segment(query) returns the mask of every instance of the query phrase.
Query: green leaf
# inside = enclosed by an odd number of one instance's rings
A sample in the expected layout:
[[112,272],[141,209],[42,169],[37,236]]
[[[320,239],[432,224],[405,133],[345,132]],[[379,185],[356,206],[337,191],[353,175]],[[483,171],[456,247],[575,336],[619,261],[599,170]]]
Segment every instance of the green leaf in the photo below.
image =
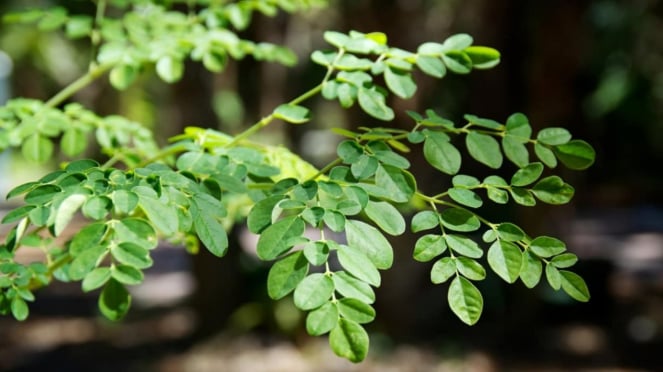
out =
[[183,74],[184,70],[184,65],[183,61],[172,56],[167,55],[162,57],[157,61],[156,68],[157,75],[164,81],[168,83],[173,83],[180,80]]
[[461,165],[461,156],[459,151],[449,142],[449,138],[445,134],[438,132],[430,131],[426,133],[426,138],[424,142],[424,156],[428,163],[432,165],[435,168],[447,174],[452,175],[456,174],[459,170]]
[[98,288],[104,285],[111,277],[111,273],[110,268],[106,267],[100,267],[93,270],[86,275],[82,283],[82,290],[85,292],[89,292]]
[[51,208],[49,207],[40,206],[31,210],[28,215],[31,223],[35,225],[40,227],[45,226],[49,223],[51,216]]
[[504,125],[496,121],[491,119],[481,118],[474,115],[467,114],[463,117],[470,123],[482,127],[495,130],[501,131],[504,129]]
[[506,134],[511,137],[515,140],[521,143],[527,143],[531,137],[532,131],[528,118],[522,113],[514,113],[507,119],[506,126]]
[[70,157],[74,157],[82,153],[87,145],[87,139],[86,135],[82,131],[71,128],[65,131],[60,141],[61,149],[64,154]]
[[473,131],[470,131],[466,137],[466,145],[471,156],[475,159],[491,168],[496,169],[501,167],[503,159],[499,144],[496,139],[489,135]]
[[87,16],[73,16],[69,18],[66,24],[66,33],[68,37],[74,39],[81,38],[87,36],[91,33],[92,27],[93,22],[91,17]]
[[589,168],[594,163],[595,157],[595,150],[587,142],[580,140],[572,140],[567,143],[553,147],[553,150],[558,159],[567,167],[574,170],[583,170]]
[[448,247],[459,254],[472,258],[480,258],[483,254],[483,250],[479,247],[477,243],[470,238],[460,235],[450,234],[444,235]]
[[143,281],[144,277],[143,273],[139,270],[132,266],[126,265],[113,265],[111,268],[111,274],[112,278],[123,284],[132,285],[140,284]]
[[473,259],[465,257],[459,257],[453,261],[455,261],[456,267],[459,273],[468,279],[477,281],[485,279],[486,275],[486,272],[482,265]]
[[261,232],[266,228],[272,224],[272,212],[275,206],[286,197],[282,195],[275,195],[264,199],[255,204],[248,215],[247,222],[248,227],[251,232],[257,234]]
[[541,236],[536,238],[530,242],[530,248],[533,253],[540,257],[546,258],[554,256],[562,253],[566,250],[566,246],[564,242],[558,239],[552,237],[546,236]]
[[69,246],[69,251],[71,255],[76,256],[85,251],[91,246],[97,245],[101,242],[107,231],[107,225],[104,223],[92,223],[80,229],[72,239]]
[[145,248],[131,242],[124,242],[113,246],[112,246],[110,251],[114,259],[123,264],[129,265],[140,269],[144,269],[152,266],[153,262],[149,255],[149,251]]
[[543,271],[542,266],[541,260],[534,255],[528,250],[523,253],[522,260],[522,264],[519,275],[521,280],[527,288],[534,288],[539,282]]
[[166,236],[172,236],[177,232],[178,226],[178,218],[176,210],[161,200],[143,193],[138,193],[139,201],[139,206],[145,213],[152,224]]
[[324,220],[326,226],[331,230],[335,232],[340,232],[344,231],[346,222],[345,216],[341,213],[336,211],[330,210],[326,210],[323,217],[323,222]]
[[120,220],[120,223],[114,226],[116,235],[116,239],[122,242],[130,242],[138,245],[146,249],[152,249],[157,246],[158,242],[155,230],[146,220],[139,218],[127,218]]
[[493,271],[499,275],[504,280],[509,283],[514,283],[519,276],[521,271],[523,257],[520,249],[515,244],[506,241],[498,240],[493,243],[489,249],[487,255],[488,262]]
[[426,74],[436,78],[443,78],[446,74],[446,67],[440,58],[438,57],[423,55],[419,55],[416,60],[416,64],[419,69]]
[[590,294],[587,286],[583,278],[576,274],[572,272],[565,270],[560,270],[561,278],[561,287],[569,296],[578,301],[583,302],[587,302],[590,298]]
[[364,281],[376,287],[379,287],[381,280],[379,272],[375,265],[363,251],[344,245],[338,245],[337,254],[339,262],[344,269],[351,274],[359,279]]
[[307,108],[302,106],[291,104],[282,104],[277,107],[274,111],[274,117],[285,121],[294,124],[302,124],[308,122],[310,119],[310,110]]
[[535,153],[538,159],[550,168],[555,168],[557,165],[557,159],[553,151],[547,147],[537,142],[534,146]]
[[372,195],[376,197],[386,199],[398,203],[405,203],[409,201],[414,194],[416,189],[416,181],[411,173],[405,170],[390,166],[380,164],[375,174],[375,185],[364,185],[364,188]]
[[544,168],[542,163],[537,162],[528,164],[526,167],[520,169],[515,173],[511,179],[511,185],[520,187],[529,185],[534,182],[540,177],[542,173]]
[[413,256],[414,259],[421,262],[427,262],[442,254],[447,248],[446,242],[442,236],[434,234],[428,234],[421,237],[416,241]]
[[529,163],[529,153],[524,143],[521,142],[518,138],[508,134],[502,138],[502,145],[504,153],[509,160],[520,168],[526,167]]
[[378,226],[385,232],[394,236],[404,234],[406,226],[404,218],[398,210],[392,204],[381,201],[377,202],[373,201],[369,201],[365,209],[364,210],[369,219],[374,222]]
[[453,50],[462,50],[468,48],[473,42],[473,37],[467,34],[462,33],[458,34],[455,34],[447,38],[441,46],[442,50],[446,51]]
[[106,284],[99,297],[98,304],[101,313],[107,318],[113,321],[117,321],[123,318],[129,310],[131,303],[131,297],[129,293],[123,285],[114,279],[110,279]]
[[465,53],[461,51],[449,51],[442,55],[442,59],[448,69],[453,72],[459,74],[467,74],[471,71],[472,67],[472,61],[469,56]]
[[539,181],[531,190],[534,195],[540,200],[546,203],[556,205],[566,204],[572,199],[575,191],[573,187],[565,182],[558,176],[549,176]]
[[387,67],[384,72],[384,77],[387,87],[397,96],[405,99],[410,98],[414,95],[417,89],[417,86],[412,77],[411,73],[407,72],[403,72],[392,68],[391,67]]
[[509,190],[511,195],[515,202],[521,205],[528,206],[532,206],[536,205],[536,200],[533,195],[530,191],[523,188],[518,187],[514,187]]
[[570,141],[572,137],[569,131],[564,128],[556,127],[549,127],[541,130],[537,135],[537,140],[544,144],[553,146],[560,145],[564,144]]
[[550,262],[556,267],[559,268],[568,268],[576,264],[578,260],[578,258],[575,254],[571,253],[563,253],[561,254],[556,256],[552,258]]
[[358,161],[354,162],[351,166],[351,170],[352,174],[356,179],[360,180],[369,178],[373,176],[377,170],[379,165],[378,160],[373,156],[364,154],[359,157]]
[[213,254],[218,257],[222,257],[227,252],[228,246],[228,237],[225,229],[218,219],[224,214],[215,207],[217,200],[206,194],[195,194],[191,200],[190,211],[193,218],[193,225],[196,233],[205,247]]
[[500,189],[492,187],[488,187],[487,190],[487,195],[489,199],[496,203],[501,204],[505,204],[508,202],[509,198],[509,194],[507,191]]
[[[10,190],[7,194],[6,199],[10,199],[21,194],[29,192],[33,190],[39,186],[41,184],[38,182],[29,182],[17,186]],[[43,185],[46,186],[53,186],[51,185]]]
[[40,205],[46,204],[53,200],[54,197],[62,192],[61,188],[55,185],[46,184],[37,187],[28,192],[25,197],[25,202],[29,204]]
[[327,262],[329,255],[329,247],[323,242],[317,241],[319,242],[310,242],[304,245],[303,249],[303,253],[308,262],[315,266],[320,266]]
[[116,89],[120,90],[124,90],[128,88],[136,79],[139,72],[137,67],[132,65],[126,64],[120,64],[111,69],[109,76],[109,80],[112,86]]
[[332,280],[334,281],[335,290],[343,296],[347,298],[354,298],[362,302],[370,304],[375,301],[375,293],[369,284],[354,277],[343,271],[333,272]]
[[276,222],[265,229],[261,234],[257,244],[257,255],[263,260],[271,260],[288,251],[293,246],[294,242],[293,238],[301,237],[305,229],[305,222],[297,216],[290,216]]
[[23,321],[27,318],[29,314],[29,310],[28,306],[26,302],[23,298],[19,296],[15,296],[11,301],[10,309],[11,307],[11,312],[15,319],[19,321]]
[[376,228],[361,221],[355,220],[347,220],[346,225],[346,236],[349,247],[358,249],[362,252],[369,258],[371,263],[378,269],[386,269],[390,268],[393,262],[393,248],[387,239]]
[[320,273],[314,273],[303,279],[296,287],[294,293],[294,302],[297,307],[302,310],[311,310],[320,307],[330,299],[334,290],[334,285],[332,279],[327,275]]
[[431,270],[430,275],[431,282],[435,284],[440,284],[445,282],[457,273],[457,268],[455,262],[455,260],[449,257],[444,257],[439,260],[435,262]]
[[358,94],[357,96],[359,104],[366,113],[377,119],[385,121],[390,121],[394,119],[395,115],[392,109],[386,105],[386,96],[375,87],[366,88],[361,85],[358,89]]
[[555,290],[559,290],[561,287],[562,277],[559,270],[556,268],[551,264],[547,264],[546,267],[545,271],[547,280],[550,286]]
[[457,175],[452,178],[452,182],[453,186],[458,187],[464,186],[465,187],[475,187],[480,185],[481,183],[476,177],[465,175]]
[[365,359],[369,348],[369,336],[361,325],[353,321],[343,318],[339,318],[337,325],[330,331],[329,342],[331,347],[335,354],[356,363],[360,362]]
[[7,213],[2,219],[2,224],[7,224],[18,221],[28,215],[31,210],[36,207],[33,205],[25,205],[14,209]]
[[434,212],[429,210],[424,210],[426,211],[421,211],[414,215],[411,222],[411,228],[412,232],[416,233],[422,231],[429,230],[435,228],[439,226],[439,219],[438,214]]
[[82,208],[82,213],[87,217],[96,220],[100,220],[104,218],[109,212],[112,206],[112,202],[111,199],[105,196],[95,196],[88,199],[85,203]]
[[487,243],[489,243],[494,241],[497,239],[498,235],[496,231],[497,230],[489,229],[487,230],[486,230],[482,236],[482,240]]
[[465,323],[469,325],[475,324],[480,318],[483,308],[483,299],[478,289],[468,280],[458,275],[451,283],[448,293],[448,302],[452,311]]
[[319,336],[331,331],[336,326],[339,319],[339,312],[335,303],[328,302],[320,307],[312,311],[307,315],[306,322],[306,329],[308,333],[313,336]]
[[526,236],[522,229],[516,225],[511,223],[500,223],[497,228],[497,233],[500,239],[510,242],[514,242],[523,240]]
[[500,52],[492,48],[481,46],[470,46],[463,51],[468,55],[472,62],[473,68],[480,69],[486,69],[491,68],[499,64],[500,60]]
[[138,195],[130,191],[121,189],[114,191],[111,195],[115,212],[119,214],[131,214],[138,204],[139,200]]
[[72,194],[65,198],[57,209],[55,213],[55,220],[53,230],[54,236],[59,236],[69,224],[74,215],[87,199],[87,195],[76,194]]
[[441,221],[444,226],[454,231],[467,232],[475,231],[480,228],[481,223],[476,215],[464,209],[458,208],[448,208],[441,212],[440,215]]
[[460,204],[473,208],[477,208],[481,207],[483,203],[481,199],[474,191],[464,188],[457,188],[456,187],[448,189],[448,193],[451,199]]
[[305,278],[308,273],[309,266],[303,252],[297,251],[275,262],[269,271],[267,282],[267,286],[268,294],[272,299],[277,300],[284,297],[294,290],[301,281]]
[[91,271],[92,271],[106,254],[109,249],[105,246],[98,245],[100,246],[93,246],[88,248],[74,258],[69,267],[68,272],[70,279],[75,280],[81,280]]
[[351,164],[357,162],[364,153],[364,148],[354,140],[344,140],[338,144],[337,149],[337,155],[343,160],[345,164]]
[[349,320],[354,321],[360,324],[368,323],[374,320],[376,313],[373,307],[356,299],[352,298],[344,298],[338,301],[337,306],[340,315]]

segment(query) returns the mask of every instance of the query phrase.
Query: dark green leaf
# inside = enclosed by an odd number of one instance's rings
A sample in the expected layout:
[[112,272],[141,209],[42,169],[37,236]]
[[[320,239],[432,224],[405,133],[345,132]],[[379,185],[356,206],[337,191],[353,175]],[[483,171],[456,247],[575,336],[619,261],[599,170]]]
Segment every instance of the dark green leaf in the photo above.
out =
[[86,250],[91,246],[97,245],[101,242],[107,231],[107,225],[104,223],[92,223],[80,229],[72,239],[69,248],[71,255],[76,256]]
[[270,269],[267,280],[267,288],[270,298],[277,300],[284,297],[294,290],[297,286],[307,275],[309,266],[303,252],[298,251],[283,258],[275,262]]
[[215,205],[217,200],[206,194],[196,194],[191,200],[190,211],[193,218],[193,225],[196,232],[201,241],[208,250],[217,257],[221,257],[227,252],[228,246],[228,238],[225,229],[218,219],[224,214]]
[[528,164],[526,167],[520,169],[515,173],[511,179],[511,184],[514,186],[520,186],[518,187],[526,186],[536,181],[541,175],[543,171],[543,164],[537,162]]
[[351,171],[354,177],[359,180],[366,179],[372,177],[378,169],[379,163],[377,159],[373,156],[364,154],[360,156],[358,160],[351,165]]
[[580,140],[572,140],[565,144],[553,147],[553,150],[558,159],[568,168],[576,170],[583,170],[588,168],[594,163],[595,157],[595,150],[587,142]]
[[343,318],[339,318],[337,325],[330,331],[329,342],[332,349],[336,355],[347,359],[355,363],[360,362],[365,359],[369,348],[369,339],[368,335],[361,325],[353,321]]
[[367,191],[372,195],[381,198],[387,199],[397,203],[403,203],[408,202],[415,192],[416,188],[416,182],[412,174],[405,170],[387,165],[379,165],[375,175],[375,183],[374,187]]
[[311,310],[320,307],[330,299],[334,289],[334,285],[332,279],[327,275],[320,273],[314,273],[304,278],[296,287],[294,294],[294,302],[297,307],[302,310]]
[[123,284],[132,285],[140,284],[143,281],[144,277],[143,273],[139,270],[132,266],[126,265],[115,265],[111,267],[111,274],[112,278]]
[[176,210],[161,200],[147,194],[139,193],[139,207],[144,211],[151,223],[165,235],[170,236],[174,235],[177,231],[178,227],[178,218]]
[[489,135],[473,131],[470,131],[466,137],[466,145],[471,156],[478,161],[494,169],[501,167],[503,160],[502,153],[500,150],[499,144],[496,139]]
[[98,305],[102,314],[110,320],[117,321],[123,318],[129,310],[131,303],[131,297],[125,287],[114,279],[110,279],[106,284],[99,297]]
[[500,61],[500,52],[492,48],[481,46],[470,46],[463,51],[468,55],[472,62],[473,68],[480,69],[486,69],[491,68],[497,65]]
[[353,140],[343,140],[337,147],[337,154],[346,164],[350,164],[354,163],[359,160],[364,153],[363,147]]
[[36,207],[33,205],[25,205],[12,210],[5,215],[2,219],[2,224],[8,224],[19,220],[27,216],[31,210]]
[[514,113],[507,119],[506,126],[506,132],[508,136],[510,136],[515,140],[519,142],[524,143],[528,142],[530,138],[532,133],[532,129],[529,123],[528,119],[524,114],[520,113]]
[[464,175],[457,175],[452,178],[452,184],[457,187],[461,186],[468,187],[475,187],[480,185],[481,183],[476,177]]
[[459,74],[467,74],[471,71],[472,67],[472,61],[469,56],[465,53],[461,51],[452,50],[442,55],[442,59],[448,69],[453,72]]
[[116,239],[122,242],[130,242],[138,245],[146,249],[152,249],[157,246],[158,242],[155,230],[146,220],[139,218],[126,218],[121,220],[119,224],[114,225],[116,235]]
[[323,217],[323,222],[324,220],[326,226],[331,230],[335,232],[341,232],[345,230],[346,218],[342,213],[336,211],[330,210],[326,210]]
[[46,184],[37,187],[28,192],[25,197],[25,202],[29,204],[40,205],[46,204],[53,200],[54,197],[62,192],[61,188],[55,185]]
[[441,221],[444,226],[455,231],[467,232],[476,231],[480,227],[481,223],[477,216],[467,210],[458,208],[446,208],[440,215]]
[[514,244],[506,241],[498,240],[493,243],[489,249],[487,255],[488,262],[493,271],[499,275],[504,280],[509,283],[514,283],[520,274],[523,259],[521,250]]
[[257,244],[257,252],[259,257],[264,260],[271,260],[288,251],[294,244],[293,238],[301,237],[305,229],[305,222],[297,216],[289,216],[267,227],[261,234]]
[[256,234],[260,233],[266,228],[272,224],[272,212],[275,206],[286,197],[282,195],[274,195],[262,200],[255,204],[248,215],[247,224],[250,231]]
[[468,280],[458,275],[452,282],[449,288],[448,295],[448,302],[452,311],[466,324],[471,325],[475,324],[480,318],[483,308],[483,299],[478,289]]
[[416,241],[413,256],[414,259],[421,262],[427,262],[442,254],[447,248],[446,242],[442,236],[433,234],[429,234],[421,237]]

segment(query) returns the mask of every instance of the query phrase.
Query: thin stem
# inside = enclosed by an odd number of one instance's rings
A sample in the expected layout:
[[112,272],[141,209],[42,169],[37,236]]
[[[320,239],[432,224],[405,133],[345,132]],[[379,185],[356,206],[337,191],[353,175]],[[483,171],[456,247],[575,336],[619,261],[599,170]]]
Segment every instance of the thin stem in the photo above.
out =
[[67,86],[54,96],[48,100],[45,104],[48,107],[55,107],[59,105],[102,75],[112,67],[112,65],[104,65],[100,66],[96,66],[91,69],[85,74]]
[[342,159],[338,158],[328,164],[317,172],[314,176],[310,177],[309,180],[314,180],[321,176],[325,175],[328,172],[333,168],[341,164],[342,164]]
[[140,168],[171,155],[174,155],[185,150],[188,147],[184,144],[179,145],[173,145],[166,148],[162,150],[150,158],[144,160],[137,165],[136,168]]
[[104,18],[107,4],[107,0],[98,0],[94,22],[94,26],[91,32],[90,38],[92,47],[91,49],[90,70],[94,69],[97,65],[95,60],[101,41],[101,37],[100,30],[101,24]]

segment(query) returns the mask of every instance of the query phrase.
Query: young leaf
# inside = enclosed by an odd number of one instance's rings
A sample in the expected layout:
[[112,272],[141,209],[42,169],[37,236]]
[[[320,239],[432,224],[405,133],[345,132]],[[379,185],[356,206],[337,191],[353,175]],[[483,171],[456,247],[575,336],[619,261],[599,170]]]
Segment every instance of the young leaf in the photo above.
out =
[[359,279],[364,281],[376,287],[380,287],[381,280],[380,275],[378,270],[368,257],[361,251],[357,249],[343,245],[338,245],[337,253],[339,262],[345,270]]
[[542,264],[540,259],[527,250],[523,254],[522,260],[522,264],[519,275],[521,280],[527,288],[534,288],[540,281],[543,269],[542,268]]
[[590,297],[589,291],[587,286],[584,280],[578,275],[572,272],[565,270],[560,270],[561,278],[561,286],[564,291],[570,296],[576,300],[581,302],[585,302],[589,301]]
[[465,323],[469,325],[475,324],[480,318],[483,308],[483,299],[478,289],[468,280],[458,275],[451,283],[448,293],[448,302],[452,311]]
[[371,220],[383,230],[387,233],[395,236],[403,234],[405,231],[406,226],[404,218],[398,210],[392,204],[385,202],[381,202],[369,201],[365,209],[364,210],[370,220]]
[[289,123],[296,124],[302,124],[308,122],[310,118],[310,110],[307,108],[302,106],[290,104],[283,104],[274,109],[274,117],[285,121]]
[[435,168],[447,174],[452,175],[456,174],[460,168],[461,164],[461,156],[459,151],[449,142],[449,138],[445,134],[433,131],[429,131],[424,142],[424,156],[428,163],[432,165]]
[[580,140],[572,140],[567,143],[553,147],[553,150],[558,159],[567,167],[574,170],[583,170],[588,168],[594,163],[595,157],[595,150],[587,142]]
[[344,298],[338,301],[337,305],[340,315],[347,319],[354,321],[360,324],[368,323],[374,320],[376,313],[373,307],[365,303],[353,298]]
[[129,310],[131,303],[131,296],[124,286],[114,279],[110,279],[106,284],[99,297],[98,304],[100,310],[103,315],[110,320],[117,321],[123,318]]
[[304,233],[305,227],[305,222],[297,216],[289,216],[267,227],[261,234],[257,244],[257,255],[263,260],[271,260],[288,251],[293,246],[293,238],[300,237]]
[[320,307],[312,311],[307,315],[306,322],[306,329],[308,333],[313,336],[319,336],[331,331],[336,326],[339,319],[339,312],[335,303],[328,302]]
[[294,302],[297,307],[302,310],[311,310],[320,307],[330,299],[334,289],[334,285],[332,279],[327,275],[320,273],[314,273],[303,279],[296,287],[294,293]]
[[346,298],[354,298],[365,303],[372,304],[375,300],[375,293],[369,284],[354,277],[343,271],[333,273],[332,277],[336,291]]
[[442,254],[447,248],[446,242],[442,236],[433,234],[429,234],[421,237],[416,241],[413,256],[414,259],[421,262],[427,262]]
[[349,319],[339,318],[336,326],[330,331],[329,342],[331,347],[335,354],[356,363],[360,362],[365,359],[369,348],[369,336],[361,325]]
[[498,240],[493,243],[489,249],[487,254],[488,262],[493,271],[499,275],[504,280],[509,283],[514,283],[520,274],[523,260],[521,250],[514,244],[506,241]]
[[346,225],[346,237],[349,246],[360,250],[367,256],[375,267],[382,270],[390,268],[393,262],[393,248],[387,239],[375,228],[361,221],[355,220],[347,220]]
[[470,131],[466,137],[466,146],[471,156],[475,159],[491,168],[496,169],[501,167],[503,160],[502,153],[500,150],[499,143],[492,136],[473,131]]
[[277,300],[284,297],[294,290],[297,286],[307,275],[309,266],[302,251],[298,251],[283,258],[274,263],[269,271],[267,282],[267,288],[270,298]]

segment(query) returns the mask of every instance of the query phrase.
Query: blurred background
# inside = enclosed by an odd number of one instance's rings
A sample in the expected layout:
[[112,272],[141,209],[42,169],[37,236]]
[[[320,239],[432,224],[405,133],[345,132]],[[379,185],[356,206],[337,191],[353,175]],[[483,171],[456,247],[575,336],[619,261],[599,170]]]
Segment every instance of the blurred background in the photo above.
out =
[[[368,360],[358,366],[334,357],[323,338],[308,338],[303,327],[304,318],[288,299],[274,302],[267,298],[265,283],[268,267],[251,256],[252,240],[240,227],[233,231],[230,254],[221,260],[204,253],[189,257],[182,248],[165,245],[154,252],[155,267],[148,269],[145,283],[132,289],[134,305],[126,320],[116,324],[103,320],[96,310],[96,293],[83,294],[77,284],[57,284],[38,292],[29,320],[19,323],[7,317],[0,319],[0,370],[27,371],[113,371],[565,371],[570,370],[651,371],[663,369],[663,178],[660,172],[663,152],[663,2],[655,0],[332,0],[328,8],[316,9],[299,16],[257,17],[243,36],[255,40],[285,44],[297,52],[301,60],[294,69],[247,60],[231,62],[225,72],[215,76],[191,62],[182,81],[168,86],[146,73],[135,86],[118,95],[103,78],[75,98],[102,115],[120,113],[153,128],[162,142],[188,125],[215,128],[234,133],[319,82],[325,72],[307,58],[315,48],[326,48],[321,36],[325,30],[384,31],[391,45],[412,51],[424,41],[441,41],[453,33],[473,34],[476,44],[495,47],[503,53],[498,67],[464,76],[450,75],[440,81],[418,76],[418,93],[412,101],[391,100],[398,114],[394,125],[406,128],[412,125],[402,112],[430,108],[458,123],[466,112],[503,121],[513,112],[525,112],[534,127],[563,126],[595,147],[598,161],[586,172],[561,171],[563,178],[576,187],[574,203],[560,207],[486,209],[484,215],[495,221],[515,221],[532,235],[545,234],[561,237],[581,260],[575,270],[587,280],[593,299],[581,305],[543,285],[529,291],[520,283],[507,285],[494,276],[479,284],[486,303],[481,321],[475,327],[465,327],[446,307],[446,286],[433,286],[429,280],[430,265],[412,261],[413,235],[393,240],[397,258],[377,294],[377,320],[368,327],[372,340]],[[0,99],[17,96],[46,99],[85,70],[91,52],[84,41],[71,43],[56,33],[38,33],[35,28],[0,25]],[[357,127],[377,124],[358,110],[339,110],[336,103],[320,99],[308,102],[316,114],[309,126],[271,126],[264,140],[286,144],[315,164],[325,164],[334,153],[338,138],[324,130],[333,126]],[[2,192],[57,166],[58,158],[42,169],[23,162],[17,154],[0,155]],[[80,12],[94,12],[90,1],[1,1],[0,12],[32,5],[61,5]],[[432,186],[445,187],[450,180],[414,162],[414,171]],[[481,176],[487,169],[470,164],[463,171]]]

